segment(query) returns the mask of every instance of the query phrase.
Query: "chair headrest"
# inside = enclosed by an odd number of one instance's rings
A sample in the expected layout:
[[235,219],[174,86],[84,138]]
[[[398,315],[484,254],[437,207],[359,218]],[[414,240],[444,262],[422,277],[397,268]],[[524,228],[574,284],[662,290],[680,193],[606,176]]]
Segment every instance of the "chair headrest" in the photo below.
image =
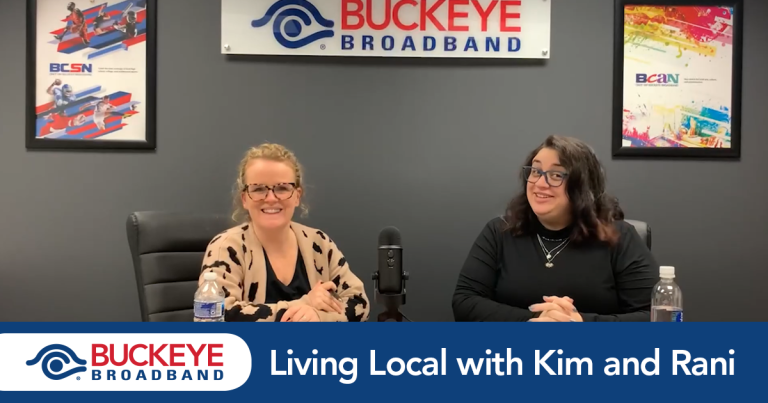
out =
[[632,225],[638,233],[640,237],[646,244],[649,249],[651,249],[652,242],[651,233],[651,228],[646,222],[642,221],[626,219],[624,221]]
[[160,252],[195,252],[204,251],[214,236],[235,225],[232,219],[222,214],[210,214],[152,211],[143,211],[131,214],[126,221],[126,226],[130,245],[132,250],[138,255]]

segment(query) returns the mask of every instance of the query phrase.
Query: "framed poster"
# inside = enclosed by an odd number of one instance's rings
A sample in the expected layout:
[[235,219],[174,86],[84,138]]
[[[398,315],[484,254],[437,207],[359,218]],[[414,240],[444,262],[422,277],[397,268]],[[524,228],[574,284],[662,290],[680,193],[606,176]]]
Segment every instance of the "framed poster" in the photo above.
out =
[[740,158],[741,138],[741,87],[743,0],[616,0],[614,62],[613,137],[613,156],[636,156],[731,158]]
[[156,0],[27,0],[27,76],[26,145],[28,149],[154,149],[156,145],[155,122],[156,54]]

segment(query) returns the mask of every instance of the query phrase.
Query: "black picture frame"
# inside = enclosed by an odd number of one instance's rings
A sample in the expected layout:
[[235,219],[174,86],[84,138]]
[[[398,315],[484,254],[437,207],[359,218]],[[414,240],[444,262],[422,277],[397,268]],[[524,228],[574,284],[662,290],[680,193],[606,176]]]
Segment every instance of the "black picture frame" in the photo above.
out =
[[[743,38],[743,0],[615,0],[614,29],[614,50],[612,126],[612,153],[614,157],[621,158],[654,157],[677,158],[733,159],[740,159],[742,136],[741,130],[742,70]],[[624,92],[625,88],[624,71],[625,30],[624,25],[626,6],[666,6],[671,7],[690,6],[713,7],[733,7],[732,45],[731,75],[730,80],[731,89],[730,112],[730,147],[717,148],[705,147],[683,147],[623,146],[624,134],[623,130],[624,118]]]
[[[27,20],[26,79],[27,89],[25,106],[26,124],[25,137],[26,148],[30,150],[62,150],[66,149],[85,150],[156,150],[156,88],[157,66],[157,0],[146,0],[136,1],[130,4],[141,4],[145,8],[143,17],[146,21],[145,31],[137,29],[135,36],[146,35],[146,66],[144,99],[141,100],[141,113],[145,114],[144,140],[101,140],[97,138],[92,139],[38,138],[38,117],[43,115],[37,112],[38,105],[37,96],[39,89],[37,85],[38,7],[39,3],[51,0],[27,0]],[[81,3],[91,7],[98,3],[81,0],[75,4]],[[67,2],[62,2],[63,7],[67,7]],[[64,14],[68,9],[63,8]],[[100,3],[108,3],[105,0]]]

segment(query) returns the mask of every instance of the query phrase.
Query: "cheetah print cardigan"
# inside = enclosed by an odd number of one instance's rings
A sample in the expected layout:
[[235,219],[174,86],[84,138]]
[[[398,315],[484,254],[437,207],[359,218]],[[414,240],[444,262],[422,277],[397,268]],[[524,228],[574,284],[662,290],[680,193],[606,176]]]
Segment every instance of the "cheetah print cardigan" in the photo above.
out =
[[[266,264],[262,246],[248,223],[227,230],[214,238],[209,244],[204,256],[199,284],[203,283],[203,273],[212,272],[217,274],[217,283],[225,292],[225,321],[269,321],[279,322],[286,309],[295,305],[305,303],[307,296],[291,301],[282,301],[272,304],[265,304],[266,288]],[[321,322],[354,322],[367,321],[370,312],[369,301],[366,295],[363,282],[352,273],[344,256],[328,235],[316,229],[292,222],[290,227],[295,233],[311,287],[319,280],[324,282],[333,281],[337,287],[337,292],[345,309],[345,315],[317,310]]]

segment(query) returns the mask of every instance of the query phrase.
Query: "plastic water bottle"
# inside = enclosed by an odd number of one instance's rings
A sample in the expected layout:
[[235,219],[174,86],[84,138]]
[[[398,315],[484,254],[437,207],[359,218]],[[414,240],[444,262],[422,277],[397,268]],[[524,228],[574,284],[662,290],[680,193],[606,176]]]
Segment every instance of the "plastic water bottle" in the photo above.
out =
[[653,291],[652,299],[651,322],[683,322],[683,298],[681,289],[674,280],[675,276],[675,268],[671,266],[660,266],[660,280],[656,285]]
[[199,287],[194,296],[194,322],[223,322],[225,310],[225,295],[223,290],[215,283],[217,276],[214,272],[206,272],[204,275],[204,283]]

